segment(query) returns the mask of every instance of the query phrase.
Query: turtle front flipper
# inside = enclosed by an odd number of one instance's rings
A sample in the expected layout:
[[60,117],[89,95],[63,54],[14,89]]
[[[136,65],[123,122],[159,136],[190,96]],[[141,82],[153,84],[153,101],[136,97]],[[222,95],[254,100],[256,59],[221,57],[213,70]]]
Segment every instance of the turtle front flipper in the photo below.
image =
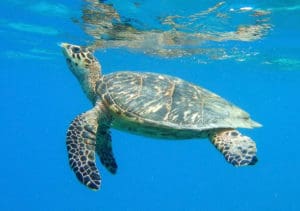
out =
[[212,133],[209,137],[211,141],[215,146],[224,156],[226,160],[230,163],[235,166],[255,165],[258,160],[256,156],[257,151],[255,142],[249,137],[241,135],[237,130],[231,129],[225,129],[223,130],[217,130]]
[[97,138],[96,151],[100,159],[101,163],[105,166],[107,170],[113,174],[115,174],[117,170],[117,164],[114,157],[112,149],[111,137],[110,134],[109,129],[107,126],[103,125],[102,124],[99,128],[97,135]]
[[79,180],[81,182],[89,188],[94,190],[99,189],[101,180],[100,175],[95,163],[95,158],[96,136],[98,127],[99,111],[98,107],[94,107],[94,108],[76,117],[72,122],[67,132],[67,141],[66,141],[69,160],[69,164]]

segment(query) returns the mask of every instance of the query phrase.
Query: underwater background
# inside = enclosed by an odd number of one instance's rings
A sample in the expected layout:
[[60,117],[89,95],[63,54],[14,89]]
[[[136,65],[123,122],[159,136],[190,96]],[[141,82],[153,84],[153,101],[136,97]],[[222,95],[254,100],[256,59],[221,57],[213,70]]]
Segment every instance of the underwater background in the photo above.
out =
[[[1,143],[0,210],[149,210],[239,210],[243,211],[264,210],[278,211],[283,210],[295,211],[300,210],[300,159],[299,150],[300,102],[299,98],[300,76],[300,1],[290,0],[264,1],[207,1],[191,0],[137,1],[51,0],[0,0],[0,35],[1,40],[0,63],[0,123]],[[113,148],[119,167],[116,175],[111,175],[97,160],[102,176],[101,189],[96,192],[88,189],[78,182],[68,164],[65,140],[68,126],[75,116],[91,108],[91,104],[85,96],[76,79],[68,69],[59,45],[62,41],[93,47],[105,74],[120,70],[149,71],[177,76],[211,90],[249,112],[253,119],[261,123],[264,127],[251,130],[241,129],[244,134],[253,138],[257,145],[259,162],[255,166],[236,168],[230,165],[208,140],[166,141],[152,139],[112,130]]]

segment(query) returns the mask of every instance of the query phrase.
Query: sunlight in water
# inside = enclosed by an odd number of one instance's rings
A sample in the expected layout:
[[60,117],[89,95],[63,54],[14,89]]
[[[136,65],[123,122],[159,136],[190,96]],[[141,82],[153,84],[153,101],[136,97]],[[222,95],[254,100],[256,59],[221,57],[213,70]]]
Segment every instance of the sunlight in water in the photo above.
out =
[[57,35],[59,32],[54,28],[49,27],[45,26],[36,25],[19,22],[8,22],[7,24],[6,22],[6,27],[8,27],[15,30],[26,32],[41,34],[50,35]]
[[38,2],[35,4],[33,4],[28,7],[29,9],[29,10],[45,15],[59,16],[64,17],[71,14],[71,11],[65,6],[61,4],[56,4],[44,1],[40,1],[42,2]]

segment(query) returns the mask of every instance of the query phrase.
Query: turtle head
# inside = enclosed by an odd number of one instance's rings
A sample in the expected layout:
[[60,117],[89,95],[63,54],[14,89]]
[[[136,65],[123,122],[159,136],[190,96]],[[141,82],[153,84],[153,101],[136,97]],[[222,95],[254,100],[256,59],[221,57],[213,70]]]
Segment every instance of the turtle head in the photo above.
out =
[[93,54],[93,50],[87,47],[79,46],[66,43],[61,43],[62,51],[66,59],[69,68],[76,77],[80,83],[85,93],[87,94],[88,98],[94,102],[96,95],[95,90],[96,82],[100,79],[101,75],[101,68],[100,64],[94,56]]
[[63,53],[66,58],[67,63],[72,72],[77,76],[75,77],[82,77],[82,75],[87,75],[95,71],[99,74],[100,74],[101,67],[99,63],[93,54],[93,50],[87,47],[79,46],[66,43],[61,43],[60,47],[61,46],[63,50]]

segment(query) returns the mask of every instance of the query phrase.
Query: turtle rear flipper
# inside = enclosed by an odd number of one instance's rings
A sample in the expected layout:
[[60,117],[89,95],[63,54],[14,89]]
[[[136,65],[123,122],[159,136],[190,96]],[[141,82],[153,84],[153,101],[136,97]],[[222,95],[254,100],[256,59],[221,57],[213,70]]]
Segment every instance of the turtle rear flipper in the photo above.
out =
[[69,160],[69,164],[79,180],[81,182],[88,187],[95,190],[99,189],[101,181],[100,175],[95,163],[95,157],[96,137],[98,126],[99,113],[99,109],[96,107],[76,117],[72,122],[67,132],[67,148]]
[[224,156],[226,160],[230,163],[235,166],[240,166],[255,165],[258,160],[256,156],[257,151],[255,142],[249,137],[241,135],[237,130],[231,129],[226,129],[224,130],[218,130],[213,132],[209,137],[211,141],[216,147]]

